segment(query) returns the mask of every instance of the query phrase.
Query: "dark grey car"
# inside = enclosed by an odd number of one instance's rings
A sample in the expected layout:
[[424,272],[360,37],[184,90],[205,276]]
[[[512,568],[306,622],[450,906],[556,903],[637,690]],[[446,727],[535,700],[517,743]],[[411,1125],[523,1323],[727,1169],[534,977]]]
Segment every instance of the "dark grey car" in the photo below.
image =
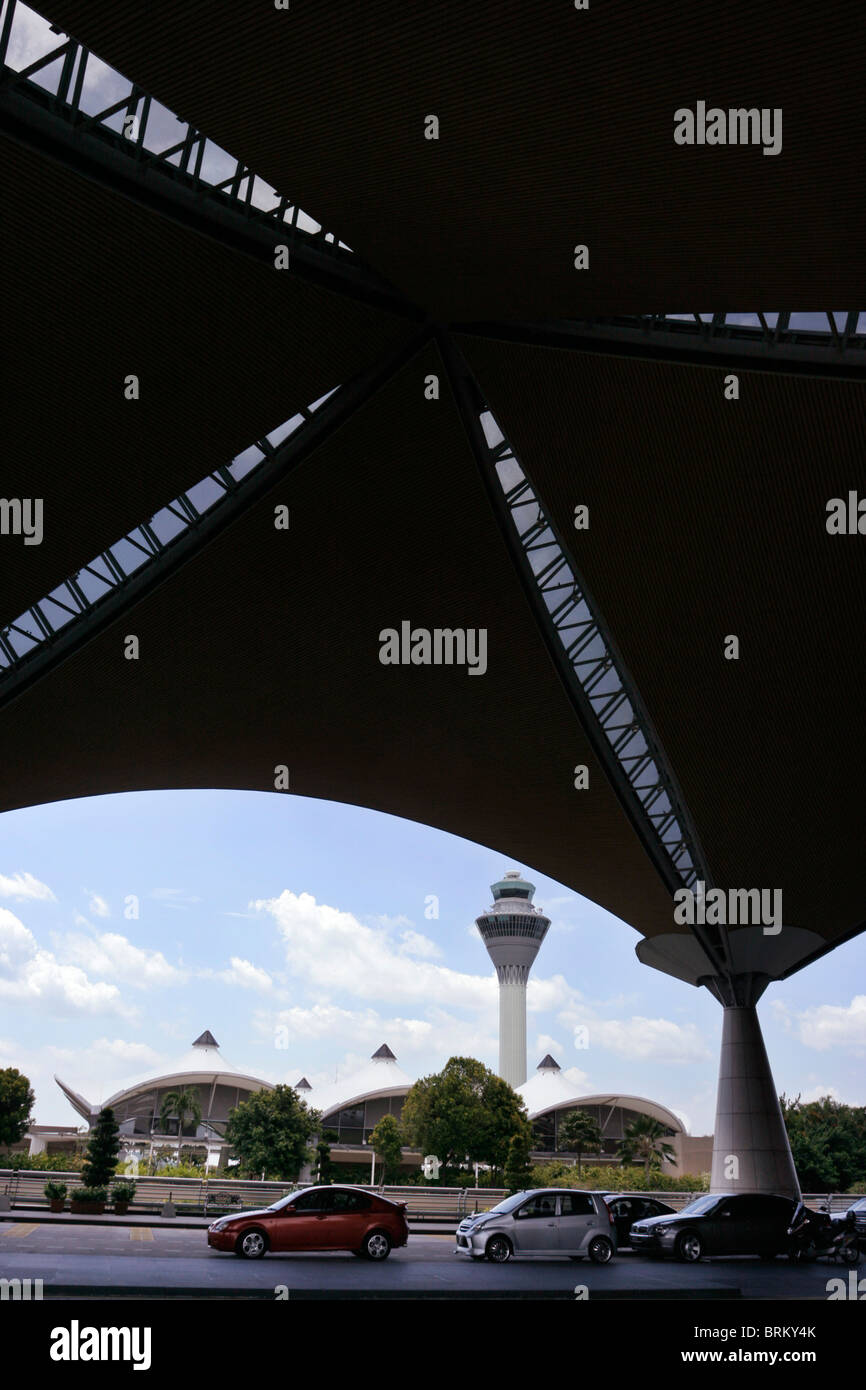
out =
[[510,1196],[489,1211],[465,1218],[457,1228],[456,1253],[477,1259],[485,1258],[495,1263],[502,1263],[514,1256],[560,1255],[574,1259],[589,1258],[599,1264],[608,1263],[617,1248],[614,1219],[601,1193],[569,1189],[541,1189],[523,1191]]

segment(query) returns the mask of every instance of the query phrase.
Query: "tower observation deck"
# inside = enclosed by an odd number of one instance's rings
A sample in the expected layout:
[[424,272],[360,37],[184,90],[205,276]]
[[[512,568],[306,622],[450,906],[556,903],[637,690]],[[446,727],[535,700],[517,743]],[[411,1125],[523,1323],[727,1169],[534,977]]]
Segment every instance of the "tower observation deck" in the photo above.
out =
[[531,901],[536,888],[516,871],[507,871],[502,879],[491,885],[494,902],[487,911],[476,919],[476,925],[497,971],[500,997],[499,1074],[515,1088],[523,1084],[527,1078],[526,1025],[526,990],[529,973],[551,922]]

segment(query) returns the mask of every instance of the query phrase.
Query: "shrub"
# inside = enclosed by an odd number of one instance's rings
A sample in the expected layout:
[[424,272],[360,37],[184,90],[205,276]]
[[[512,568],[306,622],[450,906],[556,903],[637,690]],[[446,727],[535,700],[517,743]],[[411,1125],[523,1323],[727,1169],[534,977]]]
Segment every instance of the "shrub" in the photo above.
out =
[[5,1169],[31,1171],[80,1172],[83,1164],[83,1155],[79,1153],[42,1154],[34,1155],[15,1153],[0,1154],[0,1169]]
[[135,1181],[124,1181],[126,1182],[115,1183],[111,1190],[111,1200],[115,1203],[127,1203],[132,1201],[135,1195],[136,1185]]
[[50,1180],[45,1183],[43,1190],[46,1197],[49,1201],[55,1201],[65,1199],[68,1189],[66,1184]]
[[72,1200],[76,1202],[89,1203],[105,1203],[108,1199],[108,1189],[105,1187],[82,1187],[74,1190],[72,1194]]
[[632,1191],[703,1192],[709,1190],[709,1174],[663,1174],[657,1170],[652,1170],[648,1178],[642,1166],[606,1166],[584,1167],[582,1175],[578,1177],[576,1165],[569,1165],[554,1159],[547,1163],[533,1166],[532,1177],[534,1186],[569,1187],[614,1191]]

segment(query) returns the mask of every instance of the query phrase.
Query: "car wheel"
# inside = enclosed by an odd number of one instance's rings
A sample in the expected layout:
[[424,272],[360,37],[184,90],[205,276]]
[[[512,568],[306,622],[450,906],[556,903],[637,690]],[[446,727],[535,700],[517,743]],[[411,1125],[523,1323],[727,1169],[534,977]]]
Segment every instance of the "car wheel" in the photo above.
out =
[[588,1254],[593,1263],[600,1264],[605,1264],[609,1262],[613,1254],[613,1247],[611,1241],[605,1237],[597,1236],[590,1241],[588,1248]]
[[810,1245],[793,1250],[789,1255],[789,1259],[795,1263],[806,1263],[810,1262],[815,1258],[816,1254],[814,1245]]
[[380,1230],[376,1230],[369,1233],[365,1238],[362,1249],[362,1253],[366,1258],[376,1262],[380,1262],[388,1257],[391,1249],[391,1242],[386,1233]]
[[513,1253],[510,1241],[504,1236],[494,1236],[488,1242],[485,1250],[486,1258],[493,1263],[504,1263],[508,1261]]
[[677,1258],[684,1262],[692,1263],[699,1261],[703,1253],[703,1247],[701,1239],[696,1231],[685,1231],[679,1237],[676,1244]]
[[859,1249],[856,1243],[852,1243],[842,1248],[839,1253],[843,1262],[850,1267],[856,1267],[860,1262],[860,1254]]
[[263,1257],[267,1250],[268,1246],[267,1238],[263,1232],[257,1229],[252,1229],[242,1234],[238,1239],[235,1250],[238,1255],[248,1259],[257,1259]]

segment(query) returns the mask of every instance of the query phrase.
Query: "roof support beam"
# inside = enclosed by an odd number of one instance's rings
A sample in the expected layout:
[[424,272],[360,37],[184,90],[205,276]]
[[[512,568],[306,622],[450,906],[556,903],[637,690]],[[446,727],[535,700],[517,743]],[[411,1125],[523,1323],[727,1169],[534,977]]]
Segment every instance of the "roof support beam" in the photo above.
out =
[[713,323],[627,316],[566,321],[464,323],[451,325],[455,333],[510,342],[627,358],[650,359],[693,366],[700,365],[728,370],[737,369],[861,381],[866,380],[866,334],[856,334],[857,312],[848,314],[846,333],[809,331],[789,329],[790,313],[779,314],[775,329],[722,324],[717,314]]
[[[96,599],[90,600],[79,582],[84,570],[68,577],[63,587],[79,608],[78,612],[51,595],[38,606],[38,616],[30,611],[0,632],[0,647],[5,661],[0,666],[0,709],[6,706],[140,602],[258,502],[272,488],[322,444],[383,386],[429,340],[430,330],[426,325],[380,362],[335,391],[317,409],[304,412],[305,420],[275,449],[266,439],[257,446],[262,457],[239,481],[227,471],[222,495],[204,512],[191,511],[185,528],[164,543],[146,521],[135,528],[151,543],[148,551],[131,536],[120,539],[128,540],[147,557],[130,575],[119,566],[111,571],[112,585]],[[54,603],[74,616],[55,631],[41,610]],[[16,632],[33,643],[22,654],[13,646]],[[29,620],[40,630],[38,637],[20,625]],[[106,577],[97,573],[93,576],[105,584]]]
[[[289,274],[398,314],[410,321],[422,321],[424,314],[350,252],[283,220],[278,210],[289,205],[284,199],[268,213],[236,195],[242,178],[239,165],[234,178],[234,194],[217,190],[200,179],[206,137],[190,127],[182,144],[183,156],[178,166],[168,161],[169,150],[157,154],[142,145],[151,98],[132,85],[128,96],[96,116],[85,116],[79,108],[87,51],[82,49],[72,103],[51,94],[6,66],[0,72],[0,133],[58,162],[78,174],[181,225],[273,267],[275,247],[289,245]],[[104,117],[120,110],[136,110],[142,97],[145,105],[136,139],[129,139],[102,123]],[[74,57],[71,40],[57,51],[66,53],[65,83],[68,88]],[[194,172],[187,171],[193,145],[197,140],[198,148]],[[253,171],[248,171],[248,196],[252,189]]]

